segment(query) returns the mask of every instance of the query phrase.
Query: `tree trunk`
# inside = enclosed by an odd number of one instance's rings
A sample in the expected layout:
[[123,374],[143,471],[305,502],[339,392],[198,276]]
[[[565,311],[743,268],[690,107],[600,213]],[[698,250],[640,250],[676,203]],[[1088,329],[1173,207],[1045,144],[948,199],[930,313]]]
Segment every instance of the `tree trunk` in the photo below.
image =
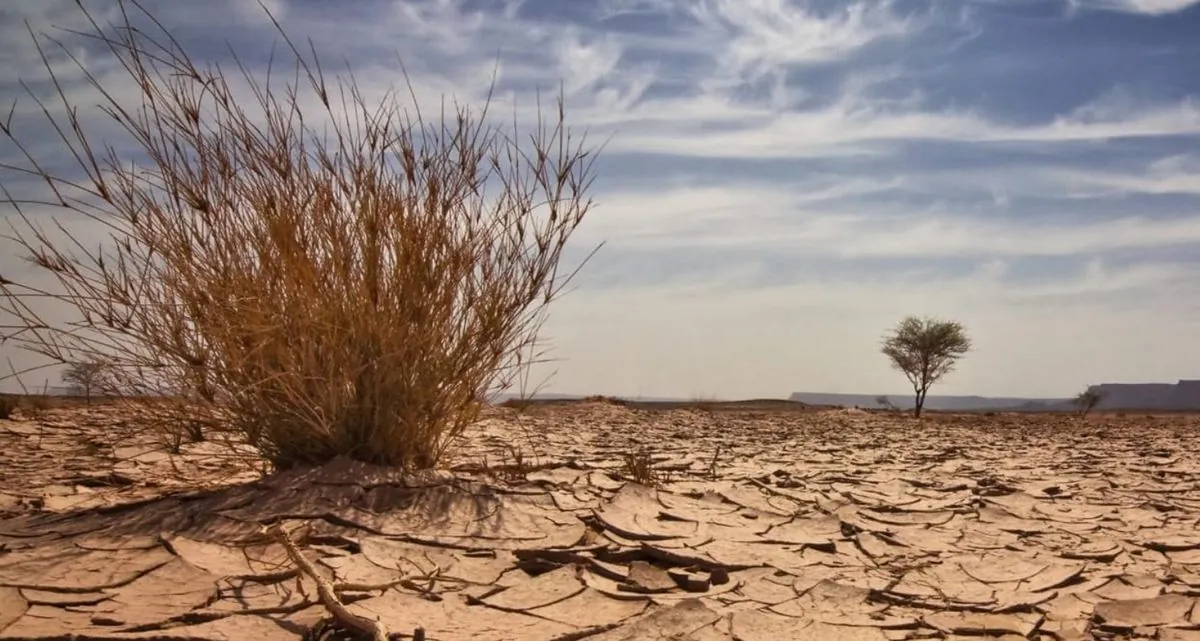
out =
[[925,392],[924,390],[917,390],[915,398],[914,418],[920,418],[922,412],[924,400]]

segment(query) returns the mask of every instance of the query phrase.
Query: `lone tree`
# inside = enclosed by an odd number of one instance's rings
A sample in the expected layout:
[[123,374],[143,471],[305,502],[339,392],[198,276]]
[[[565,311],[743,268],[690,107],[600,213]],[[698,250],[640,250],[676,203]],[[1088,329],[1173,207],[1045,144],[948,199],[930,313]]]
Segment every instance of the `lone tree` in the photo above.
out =
[[1104,396],[1101,392],[1090,389],[1088,389],[1078,395],[1074,400],[1079,416],[1084,417],[1092,410],[1103,400]]
[[62,380],[76,393],[85,396],[87,405],[90,406],[93,393],[105,390],[110,379],[109,375],[110,369],[108,363],[98,360],[74,362],[68,364],[62,375]]
[[914,416],[920,417],[929,387],[953,369],[957,360],[970,350],[971,344],[962,325],[957,322],[909,316],[900,322],[889,335],[885,337],[881,351],[892,361],[893,366],[903,372],[912,384],[915,394]]

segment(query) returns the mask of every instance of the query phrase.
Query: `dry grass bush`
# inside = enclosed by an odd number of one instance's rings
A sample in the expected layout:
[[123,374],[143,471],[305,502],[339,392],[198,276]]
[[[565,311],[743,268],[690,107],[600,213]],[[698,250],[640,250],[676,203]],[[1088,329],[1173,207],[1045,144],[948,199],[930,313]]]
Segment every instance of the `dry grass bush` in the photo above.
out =
[[[370,105],[350,78],[327,82],[314,53],[304,54],[280,32],[296,62],[283,89],[238,67],[251,96],[237,93],[221,68],[196,65],[166,29],[134,2],[126,0],[116,29],[93,25],[84,35],[116,56],[141,92],[136,109],[87,75],[106,101],[101,107],[135,142],[133,154],[88,138],[74,106],[60,93],[63,118],[48,115],[82,175],[53,172],[27,152],[25,166],[6,168],[40,178],[54,193],[39,204],[101,224],[112,238],[107,249],[87,250],[93,239],[52,240],[21,201],[8,197],[24,224],[8,238],[29,253],[30,268],[52,277],[57,289],[0,278],[0,312],[17,319],[4,337],[59,364],[100,358],[113,365],[112,387],[127,397],[158,397],[145,403],[156,421],[178,438],[179,425],[249,441],[278,468],[320,463],[340,455],[375,463],[416,468],[432,466],[476,415],[486,395],[507,387],[532,357],[545,306],[559,294],[571,274],[558,270],[565,243],[591,207],[587,197],[594,155],[565,129],[561,99],[554,122],[539,118],[535,132],[521,137],[484,123],[488,112],[459,107],[433,124],[403,108],[394,93]],[[47,297],[79,315],[69,326],[44,318],[34,302]],[[20,145],[18,130],[9,121],[2,134]]]
[[526,481],[529,473],[533,470],[534,466],[527,457],[524,450],[518,446],[506,443],[500,453],[499,459],[495,465],[491,464],[485,456],[482,467],[482,471],[506,483],[520,483]]
[[638,449],[623,453],[623,464],[620,470],[625,477],[637,483],[647,487],[659,487],[663,480],[659,471],[654,468],[653,457],[647,449]]
[[628,402],[625,400],[617,397],[602,395],[591,395],[586,397],[582,398],[582,402],[595,403],[601,403],[622,406],[627,406]]
[[42,412],[54,408],[56,404],[53,398],[45,394],[36,394],[32,395],[25,395],[22,399],[24,407],[35,412]]
[[18,406],[17,398],[14,396],[0,394],[0,419],[10,419],[14,413]]
[[523,412],[534,405],[534,401],[524,398],[509,398],[499,404],[502,407],[515,410],[518,412]]
[[701,412],[711,413],[715,411],[720,401],[718,397],[714,394],[694,394],[691,403],[692,408]]

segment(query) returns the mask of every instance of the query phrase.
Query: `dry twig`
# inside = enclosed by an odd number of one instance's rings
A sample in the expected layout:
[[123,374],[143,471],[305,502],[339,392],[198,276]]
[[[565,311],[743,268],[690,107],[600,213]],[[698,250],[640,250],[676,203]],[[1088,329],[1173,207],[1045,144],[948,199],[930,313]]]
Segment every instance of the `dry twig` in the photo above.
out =
[[374,641],[388,641],[389,635],[385,626],[380,623],[355,614],[349,611],[338,596],[339,588],[346,590],[347,586],[338,586],[332,583],[319,574],[308,559],[304,557],[280,522],[265,529],[265,533],[283,546],[292,562],[298,567],[301,573],[309,577],[316,584],[320,601],[336,620],[344,626],[368,636]]

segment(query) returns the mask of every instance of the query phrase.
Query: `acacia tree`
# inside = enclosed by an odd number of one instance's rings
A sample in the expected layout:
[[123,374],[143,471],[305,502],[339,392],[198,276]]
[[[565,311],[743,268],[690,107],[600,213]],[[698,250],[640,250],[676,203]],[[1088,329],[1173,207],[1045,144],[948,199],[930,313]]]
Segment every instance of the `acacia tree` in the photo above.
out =
[[971,343],[962,325],[958,322],[910,316],[904,319],[885,337],[881,351],[891,360],[893,366],[904,373],[913,386],[915,397],[914,416],[920,417],[929,387],[953,370],[957,360],[970,350]]
[[108,363],[98,360],[89,360],[69,363],[62,375],[62,380],[75,391],[85,396],[87,405],[90,406],[93,392],[104,390],[109,378],[110,369]]

